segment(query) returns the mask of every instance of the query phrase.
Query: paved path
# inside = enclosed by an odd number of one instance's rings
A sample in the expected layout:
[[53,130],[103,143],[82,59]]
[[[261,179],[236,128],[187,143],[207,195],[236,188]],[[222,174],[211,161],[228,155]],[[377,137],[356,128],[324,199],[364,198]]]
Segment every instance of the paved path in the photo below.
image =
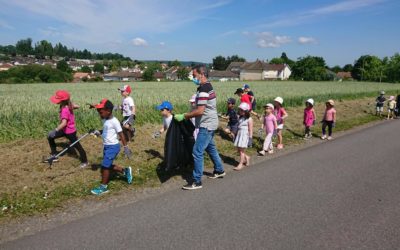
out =
[[174,190],[165,194],[83,219],[1,245],[0,249],[375,249],[400,249],[400,121],[391,121],[355,133],[344,137],[255,165],[239,173],[229,173],[224,179],[203,181],[203,189],[195,191]]

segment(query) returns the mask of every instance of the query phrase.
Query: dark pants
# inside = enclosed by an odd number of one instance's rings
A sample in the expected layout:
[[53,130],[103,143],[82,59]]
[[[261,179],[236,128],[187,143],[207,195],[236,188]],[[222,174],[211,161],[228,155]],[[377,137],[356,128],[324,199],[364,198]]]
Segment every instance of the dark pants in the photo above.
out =
[[[56,147],[55,139],[63,137],[65,137],[69,140],[71,144],[76,141],[77,141],[77,137],[76,132],[70,134],[66,134],[62,131],[57,131],[54,137],[48,136],[48,140],[51,150],[51,154],[53,155],[57,154]],[[81,162],[84,163],[88,162],[87,161],[87,158],[86,153],[81,144],[78,141],[73,147],[77,149],[79,153]]]
[[322,128],[322,134],[325,135],[326,133],[326,127],[328,127],[328,135],[331,136],[332,134],[333,121],[323,121]]
[[311,134],[311,130],[310,126],[305,126],[305,135],[310,135]]

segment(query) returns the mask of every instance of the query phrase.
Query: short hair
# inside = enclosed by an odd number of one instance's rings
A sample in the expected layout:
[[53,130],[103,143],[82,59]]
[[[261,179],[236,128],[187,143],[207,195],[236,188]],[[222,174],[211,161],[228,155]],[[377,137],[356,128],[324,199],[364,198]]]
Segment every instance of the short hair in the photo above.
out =
[[207,76],[207,71],[205,66],[204,65],[200,65],[201,64],[197,65],[196,64],[193,68],[192,66],[192,70],[196,71],[197,73],[202,74],[206,76]]

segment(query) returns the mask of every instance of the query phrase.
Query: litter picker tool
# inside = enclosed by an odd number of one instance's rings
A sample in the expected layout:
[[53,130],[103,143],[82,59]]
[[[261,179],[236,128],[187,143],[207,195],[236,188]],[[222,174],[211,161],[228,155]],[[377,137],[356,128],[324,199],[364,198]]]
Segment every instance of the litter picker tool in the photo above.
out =
[[91,133],[89,132],[79,138],[79,139],[72,143],[66,148],[56,155],[52,156],[45,160],[45,162],[49,163],[49,168],[51,168],[54,161],[56,160],[67,151],[73,147],[76,144],[84,138],[88,136]]

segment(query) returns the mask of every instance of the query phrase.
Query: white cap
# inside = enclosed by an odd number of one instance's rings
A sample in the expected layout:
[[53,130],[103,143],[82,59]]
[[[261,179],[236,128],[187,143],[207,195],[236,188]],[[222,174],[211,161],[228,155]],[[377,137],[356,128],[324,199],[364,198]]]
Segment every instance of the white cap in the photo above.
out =
[[249,111],[250,109],[249,105],[246,103],[242,102],[239,106],[239,109],[241,109],[245,111]]
[[272,109],[273,111],[274,109],[274,105],[270,103],[266,104],[265,103],[264,107],[268,107]]
[[281,97],[277,97],[273,100],[281,104],[282,106],[283,102],[283,98]]
[[311,98],[309,98],[306,102],[311,104],[313,107],[314,104],[314,100]]

